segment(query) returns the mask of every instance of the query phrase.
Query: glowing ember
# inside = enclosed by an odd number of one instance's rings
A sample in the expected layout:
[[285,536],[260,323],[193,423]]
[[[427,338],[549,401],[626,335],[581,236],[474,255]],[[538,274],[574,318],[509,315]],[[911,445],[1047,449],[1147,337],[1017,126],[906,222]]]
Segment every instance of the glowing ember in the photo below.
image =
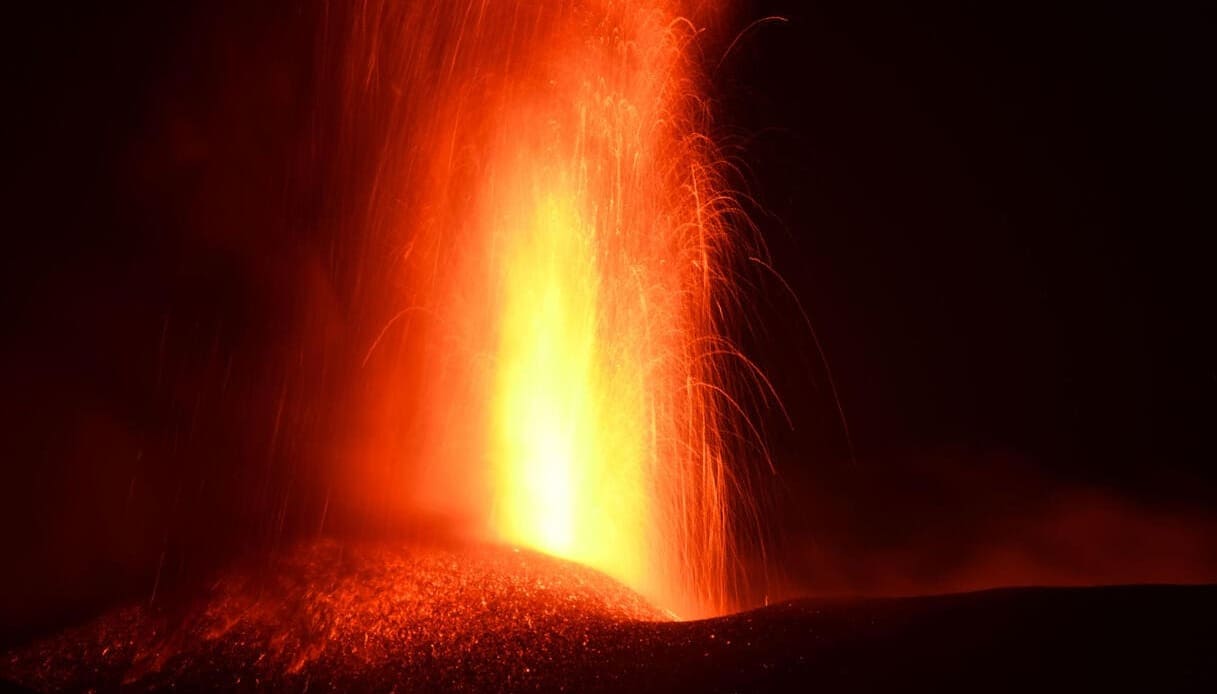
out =
[[[722,333],[735,301],[728,270],[733,244],[728,218],[738,210],[721,184],[719,158],[704,131],[706,117],[691,46],[698,33],[680,3],[657,0],[590,0],[579,4],[486,2],[418,8],[369,7],[352,23],[353,45],[363,59],[348,77],[355,92],[385,80],[395,92],[385,108],[385,160],[377,171],[368,224],[404,249],[407,301],[393,312],[414,322],[378,382],[392,386],[363,442],[368,457],[420,460],[409,485],[413,507],[471,519],[497,538],[597,567],[685,617],[717,612],[727,605],[727,561],[731,553],[725,439],[740,437],[736,400],[723,376],[723,361],[739,355]],[[401,444],[402,420],[411,420],[413,443]]]
[[530,552],[484,545],[318,542],[293,548],[272,565],[232,567],[207,582],[207,589],[154,605],[143,602],[111,610],[82,625],[0,655],[0,682],[22,682],[39,691],[134,689],[207,691],[260,681],[270,688],[335,690],[449,689],[458,681],[475,690],[502,689],[504,680],[552,677],[559,664],[612,657],[609,638],[613,626],[656,622],[663,617],[631,590],[585,567]]

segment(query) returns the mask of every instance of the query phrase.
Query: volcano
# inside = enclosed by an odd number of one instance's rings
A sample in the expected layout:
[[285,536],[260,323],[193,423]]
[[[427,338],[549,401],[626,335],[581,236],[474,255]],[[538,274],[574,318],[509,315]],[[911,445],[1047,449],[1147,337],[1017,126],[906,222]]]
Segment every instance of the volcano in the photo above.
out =
[[192,591],[160,601],[117,607],[88,622],[36,640],[5,655],[2,666],[5,682],[38,690],[265,688],[290,691],[495,690],[647,691],[859,691],[932,686],[940,689],[1102,687],[1210,691],[1217,680],[1217,586],[1135,586],[1088,588],[1017,588],[930,597],[804,599],[708,620],[682,622],[648,605],[638,594],[593,569],[525,550],[478,544],[320,541],[300,546],[272,561],[230,569]]

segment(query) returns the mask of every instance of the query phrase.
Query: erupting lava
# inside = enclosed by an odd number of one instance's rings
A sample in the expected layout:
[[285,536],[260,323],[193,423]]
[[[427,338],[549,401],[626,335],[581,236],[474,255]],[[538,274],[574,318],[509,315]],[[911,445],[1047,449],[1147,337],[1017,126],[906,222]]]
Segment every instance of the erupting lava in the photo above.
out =
[[[731,491],[740,484],[727,466],[728,451],[751,433],[731,387],[728,362],[741,358],[726,335],[738,296],[730,280],[739,210],[723,185],[723,164],[710,138],[694,41],[713,8],[674,0],[599,0],[536,2],[473,0],[465,3],[368,3],[350,22],[347,106],[384,138],[364,221],[373,239],[403,249],[394,273],[408,298],[388,308],[395,317],[376,339],[369,361],[381,360],[376,381],[391,390],[376,409],[368,455],[407,460],[419,469],[408,480],[413,506],[476,519],[492,536],[598,568],[683,616],[706,615],[727,608],[733,541]],[[404,324],[395,353],[380,342],[399,319]]]

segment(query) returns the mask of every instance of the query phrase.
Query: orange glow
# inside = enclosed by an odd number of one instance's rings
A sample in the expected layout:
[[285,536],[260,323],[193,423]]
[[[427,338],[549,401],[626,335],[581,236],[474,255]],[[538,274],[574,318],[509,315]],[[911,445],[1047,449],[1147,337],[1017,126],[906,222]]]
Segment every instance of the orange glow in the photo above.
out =
[[[495,508],[493,526],[505,539],[598,567],[634,584],[643,578],[641,555],[646,507],[639,435],[643,434],[631,392],[620,392],[620,386],[637,384],[629,362],[620,364],[615,374],[603,359],[604,343],[597,324],[599,279],[594,254],[594,232],[573,208],[568,194],[540,199],[533,220],[525,220],[505,258],[505,300],[497,355],[493,445]],[[616,397],[627,414],[614,417],[609,410]]]
[[[404,460],[410,507],[463,518],[495,538],[584,563],[627,583],[661,606],[687,617],[719,613],[728,607],[733,481],[726,463],[729,448],[752,433],[740,418],[727,363],[740,357],[724,334],[738,301],[731,277],[738,208],[722,184],[722,163],[705,131],[707,119],[696,52],[697,24],[714,12],[668,0],[599,0],[535,3],[481,1],[423,8],[371,7],[351,25],[357,47],[369,52],[350,82],[386,81],[388,133],[369,214],[372,227],[403,250],[404,298],[372,342],[370,373],[391,391],[377,402],[360,445],[367,460]],[[405,321],[396,352],[380,344]],[[415,39],[396,48],[388,39],[394,27]]]

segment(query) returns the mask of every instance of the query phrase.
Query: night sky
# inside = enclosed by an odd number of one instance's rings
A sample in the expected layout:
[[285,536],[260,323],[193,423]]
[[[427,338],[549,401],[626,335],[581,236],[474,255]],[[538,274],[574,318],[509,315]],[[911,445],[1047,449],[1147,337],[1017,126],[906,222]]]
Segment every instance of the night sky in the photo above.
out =
[[[763,333],[752,347],[779,382],[797,427],[771,429],[794,516],[812,517],[792,554],[823,553],[799,569],[821,584],[932,591],[997,582],[1161,580],[1213,576],[1214,535],[1205,510],[1213,507],[1217,378],[1212,317],[1217,288],[1211,271],[1213,218],[1209,202],[1213,98],[1203,86],[1209,57],[1203,18],[1175,10],[1123,9],[1117,4],[1012,3],[961,8],[945,3],[848,3],[848,7],[782,2],[755,5],[749,16],[783,15],[791,22],[764,24],[725,61],[720,85],[762,211],[758,216],[776,263],[812,319],[826,358],[818,355],[779,291],[765,292]],[[824,373],[831,368],[855,450],[852,463]],[[1192,550],[1153,551],[1195,533]]]
[[[1214,277],[1212,23],[1181,8],[1039,3],[854,2],[834,5],[792,1],[743,3],[705,38],[723,149],[743,166],[752,216],[789,291],[757,266],[745,267],[752,309],[742,344],[774,381],[795,426],[773,409],[760,413],[778,475],[755,474],[771,562],[754,598],[842,592],[934,592],[1006,584],[1217,580],[1217,438],[1217,381]],[[4,579],[0,618],[14,636],[87,613],[100,603],[184,584],[241,551],[262,551],[315,528],[326,496],[327,443],[345,416],[337,376],[296,375],[287,365],[306,362],[318,327],[343,324],[342,278],[327,276],[317,257],[336,236],[325,194],[341,144],[327,139],[326,55],[316,49],[321,16],[312,3],[137,3],[87,10],[59,6],[9,24],[19,37],[5,48],[10,181],[3,279],[3,555],[16,558]],[[292,447],[270,446],[277,402],[299,402]]]

